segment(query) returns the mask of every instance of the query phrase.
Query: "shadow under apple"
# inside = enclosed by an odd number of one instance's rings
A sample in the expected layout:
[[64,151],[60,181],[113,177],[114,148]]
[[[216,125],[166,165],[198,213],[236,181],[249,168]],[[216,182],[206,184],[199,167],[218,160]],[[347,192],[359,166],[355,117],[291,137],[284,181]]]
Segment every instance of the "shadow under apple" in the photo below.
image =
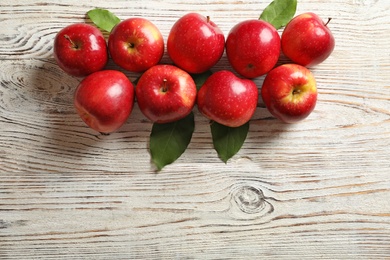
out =
[[[31,102],[35,102],[34,106],[38,111],[34,112],[39,120],[39,126],[34,130],[36,135],[40,135],[42,142],[36,147],[34,153],[48,161],[46,163],[49,171],[84,171],[97,170],[106,172],[131,169],[132,154],[146,153],[146,138],[151,124],[145,121],[136,104],[131,115],[125,124],[115,132],[108,135],[102,134],[88,127],[77,114],[73,104],[73,98],[74,92],[82,78],[76,78],[68,75],[59,68],[53,59],[48,59],[36,65],[29,74],[30,90],[29,90]],[[113,170],[110,165],[122,165]]]

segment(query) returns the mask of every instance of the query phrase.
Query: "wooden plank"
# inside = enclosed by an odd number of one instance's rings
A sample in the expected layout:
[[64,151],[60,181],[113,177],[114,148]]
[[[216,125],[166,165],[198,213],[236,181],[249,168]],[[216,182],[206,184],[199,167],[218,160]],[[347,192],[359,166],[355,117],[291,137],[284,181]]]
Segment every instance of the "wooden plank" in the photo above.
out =
[[[118,132],[105,136],[87,128],[75,112],[73,105],[73,92],[80,80],[63,74],[53,60],[34,60],[24,61],[6,60],[2,62],[4,69],[1,74],[3,92],[1,106],[3,113],[1,120],[3,131],[0,142],[4,148],[4,160],[12,162],[15,158],[18,164],[9,163],[4,166],[6,170],[62,171],[87,170],[126,171],[139,167],[143,169],[150,169],[149,155],[147,151],[151,123],[142,115],[137,106],[127,123]],[[252,121],[249,136],[243,148],[232,164],[241,157],[258,163],[267,168],[273,168],[277,165],[280,170],[305,169],[311,171],[323,166],[335,170],[352,168],[362,172],[373,167],[381,169],[388,167],[387,156],[390,112],[388,104],[389,100],[389,87],[367,89],[366,85],[355,85],[353,89],[327,82],[332,80],[323,76],[316,79],[325,87],[320,87],[319,102],[313,114],[306,121],[293,125],[285,125],[271,117],[261,103]],[[179,162],[221,163],[213,150],[208,122],[195,108],[196,120],[196,129],[190,147]],[[344,165],[346,161],[354,162],[350,165]],[[134,166],[130,161],[141,162]],[[111,163],[117,164],[112,168]],[[297,152],[297,146],[301,152]]]

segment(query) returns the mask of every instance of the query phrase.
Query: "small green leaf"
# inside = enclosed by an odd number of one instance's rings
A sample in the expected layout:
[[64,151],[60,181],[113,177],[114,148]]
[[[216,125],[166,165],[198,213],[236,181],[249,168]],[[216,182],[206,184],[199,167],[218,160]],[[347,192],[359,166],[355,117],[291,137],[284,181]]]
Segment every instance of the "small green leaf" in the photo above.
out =
[[248,122],[241,126],[237,127],[230,127],[222,125],[216,122],[213,122],[210,127],[211,127],[212,138],[214,147],[222,161],[226,162],[238,152],[241,148],[247,136],[249,129],[249,122]]
[[287,24],[294,16],[296,11],[297,5],[297,0],[274,0],[264,9],[259,19],[262,20],[266,21],[273,25],[276,29],[279,29]]
[[207,79],[208,77],[212,75],[212,72],[210,70],[206,70],[208,71],[198,74],[191,74],[191,76],[193,79],[196,85],[197,90],[199,91],[199,90],[204,83]]
[[87,13],[88,16],[95,25],[99,28],[108,32],[111,32],[112,28],[121,21],[119,18],[109,11],[104,9],[97,8],[89,11]]
[[154,123],[152,129],[150,137],[150,150],[153,163],[155,164],[158,170],[160,170],[165,166],[172,163],[182,155],[188,146],[192,137],[194,130],[195,124],[193,111],[189,115],[184,118],[174,122],[170,123],[160,124]]

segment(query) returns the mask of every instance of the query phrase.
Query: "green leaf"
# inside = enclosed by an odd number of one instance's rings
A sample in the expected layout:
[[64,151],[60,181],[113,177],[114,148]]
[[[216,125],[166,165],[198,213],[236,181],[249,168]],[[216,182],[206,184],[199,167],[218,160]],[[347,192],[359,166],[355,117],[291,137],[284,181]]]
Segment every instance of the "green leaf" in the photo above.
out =
[[226,162],[238,152],[241,148],[247,136],[249,129],[249,122],[248,122],[241,126],[237,127],[230,127],[222,125],[216,122],[213,122],[210,127],[211,127],[212,138],[214,147],[222,161]]
[[206,70],[208,71],[198,74],[191,74],[191,76],[193,79],[196,85],[197,90],[199,91],[199,90],[204,83],[207,79],[208,77],[212,75],[212,72],[210,70]]
[[87,13],[88,16],[95,25],[99,28],[108,32],[111,32],[112,28],[121,21],[119,18],[109,11],[104,9],[97,8],[89,11]]
[[160,124],[154,123],[152,129],[150,137],[150,150],[153,163],[154,163],[159,171],[165,166],[172,163],[182,155],[188,146],[192,137],[194,130],[195,124],[193,111],[189,115],[182,119],[171,123]]
[[262,20],[266,21],[273,25],[276,29],[279,29],[287,24],[294,16],[296,11],[297,5],[297,0],[274,0],[264,9],[259,19]]

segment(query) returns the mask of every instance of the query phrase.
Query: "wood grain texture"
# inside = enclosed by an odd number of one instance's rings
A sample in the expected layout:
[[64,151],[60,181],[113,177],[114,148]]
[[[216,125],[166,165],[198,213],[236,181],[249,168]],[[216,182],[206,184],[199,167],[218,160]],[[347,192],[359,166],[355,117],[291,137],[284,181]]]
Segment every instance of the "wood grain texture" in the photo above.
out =
[[[336,48],[329,59],[312,70],[318,82],[319,98],[315,111],[304,122],[286,126],[270,116],[261,100],[251,123],[247,140],[239,153],[225,164],[220,161],[213,149],[208,121],[195,110],[196,129],[189,147],[180,159],[157,174],[150,160],[147,144],[152,124],[143,117],[137,106],[126,124],[117,132],[107,136],[101,135],[86,127],[73,109],[73,91],[81,79],[68,76],[60,70],[53,59],[52,45],[55,34],[63,27],[74,22],[91,22],[84,16],[87,11],[96,7],[109,9],[123,19],[132,16],[146,17],[157,25],[166,40],[170,28],[181,15],[193,11],[210,15],[226,35],[232,26],[245,19],[257,18],[269,1],[173,1],[95,1],[88,3],[73,0],[61,1],[17,1],[0,1],[0,259],[277,259],[390,259],[390,26],[390,2],[386,0],[361,0],[299,1],[297,13],[312,11],[325,18],[333,17],[329,26],[336,37]],[[229,69],[225,55],[213,70]],[[254,80],[260,89],[263,80],[261,76]],[[139,75],[126,72],[133,81]],[[110,61],[108,68],[120,69]],[[161,62],[170,62],[166,54]]]

